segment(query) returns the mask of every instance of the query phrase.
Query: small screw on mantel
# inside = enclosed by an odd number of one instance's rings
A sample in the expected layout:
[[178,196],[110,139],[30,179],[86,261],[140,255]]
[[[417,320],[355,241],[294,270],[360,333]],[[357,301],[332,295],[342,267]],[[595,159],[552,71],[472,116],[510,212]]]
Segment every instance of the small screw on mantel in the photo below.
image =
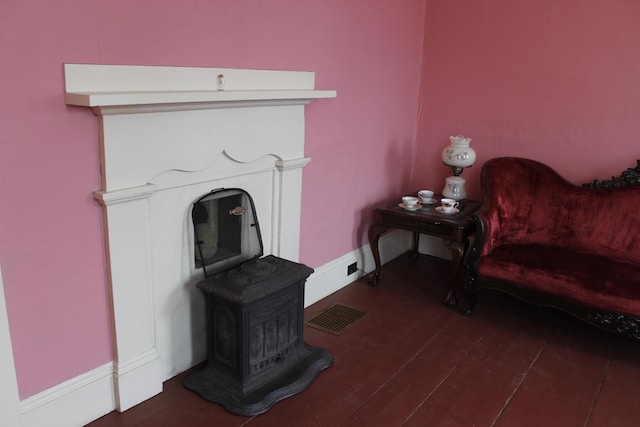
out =
[[216,77],[218,77],[218,90],[223,91],[224,91],[225,81],[224,75],[222,74],[220,74]]

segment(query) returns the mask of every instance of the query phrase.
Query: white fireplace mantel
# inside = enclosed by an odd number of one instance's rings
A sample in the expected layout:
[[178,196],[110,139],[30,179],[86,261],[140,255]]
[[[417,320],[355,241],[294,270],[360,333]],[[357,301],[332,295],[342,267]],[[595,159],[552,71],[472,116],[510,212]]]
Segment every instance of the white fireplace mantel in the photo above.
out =
[[304,106],[315,99],[336,97],[335,90],[314,90],[314,72],[252,70],[209,68],[65,64],[66,104],[90,108],[98,117],[102,183],[93,196],[104,207],[107,263],[113,326],[115,395],[118,409],[123,411],[161,391],[163,381],[203,360],[205,356],[203,303],[195,285],[202,277],[202,272],[195,268],[190,210],[192,202],[215,187],[238,187],[247,190],[254,198],[264,244],[264,253],[297,261],[299,252],[302,168],[311,160],[304,155]]

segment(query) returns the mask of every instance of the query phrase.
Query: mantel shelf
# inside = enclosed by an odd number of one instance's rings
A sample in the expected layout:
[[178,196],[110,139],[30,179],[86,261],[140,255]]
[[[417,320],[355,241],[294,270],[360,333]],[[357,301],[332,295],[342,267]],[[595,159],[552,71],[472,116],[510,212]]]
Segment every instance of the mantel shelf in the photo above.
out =
[[246,102],[259,101],[273,101],[277,103],[284,101],[296,101],[300,103],[307,103],[315,99],[326,98],[332,98],[336,96],[336,91],[326,90],[251,90],[249,91],[148,91],[114,92],[67,92],[65,96],[66,103],[70,105],[89,107],[141,106],[146,105],[208,103]]
[[97,115],[120,114],[163,111],[280,105],[304,105],[315,99],[334,98],[338,93],[334,90],[315,90],[313,72],[253,70],[210,68],[100,65],[84,64],[65,64],[65,104],[92,108]]

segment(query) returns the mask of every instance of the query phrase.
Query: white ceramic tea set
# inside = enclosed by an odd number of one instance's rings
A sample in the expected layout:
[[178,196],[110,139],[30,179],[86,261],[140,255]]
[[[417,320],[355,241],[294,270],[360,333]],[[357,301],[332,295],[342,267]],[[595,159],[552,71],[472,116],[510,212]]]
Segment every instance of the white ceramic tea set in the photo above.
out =
[[[418,197],[412,196],[406,196],[402,197],[402,201],[398,206],[408,211],[416,211],[420,209],[425,205],[433,205],[438,203],[438,199],[433,197],[434,196],[434,192],[430,190],[420,190],[418,193]],[[436,211],[443,214],[455,214],[460,212],[459,207],[459,202],[453,199],[445,198],[440,200],[440,205],[435,208]]]

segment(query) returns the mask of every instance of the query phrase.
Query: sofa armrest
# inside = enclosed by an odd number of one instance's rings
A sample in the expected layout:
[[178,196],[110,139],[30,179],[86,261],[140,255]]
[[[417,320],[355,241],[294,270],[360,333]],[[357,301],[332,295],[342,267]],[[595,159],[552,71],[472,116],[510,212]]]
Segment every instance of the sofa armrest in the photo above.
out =
[[531,210],[535,203],[539,184],[536,178],[537,168],[535,163],[525,159],[515,158],[499,158],[490,160],[483,166],[481,177],[482,197],[482,204],[476,215],[477,229],[483,233],[482,246],[478,248],[478,256],[484,256],[490,253],[495,248],[504,244],[515,243],[522,239],[526,239],[527,228],[527,222],[531,216]]
[[496,210],[483,207],[471,218],[476,224],[476,230],[480,237],[476,237],[474,241],[478,255],[478,257],[487,255],[491,252],[500,240],[500,232],[503,228],[501,226],[502,219]]

